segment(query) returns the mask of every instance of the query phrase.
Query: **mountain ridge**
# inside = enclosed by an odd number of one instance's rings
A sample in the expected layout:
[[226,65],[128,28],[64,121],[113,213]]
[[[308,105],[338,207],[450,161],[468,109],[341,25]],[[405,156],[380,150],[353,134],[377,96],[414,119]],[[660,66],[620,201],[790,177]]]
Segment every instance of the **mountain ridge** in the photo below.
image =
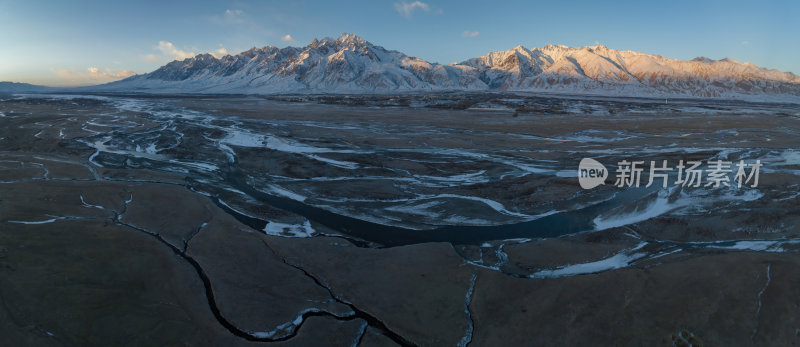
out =
[[444,65],[430,62],[373,44],[357,35],[344,33],[338,38],[313,39],[307,46],[278,48],[274,46],[256,47],[238,54],[216,57],[207,53],[179,61],[175,60],[154,71],[91,88],[103,91],[129,91],[158,93],[270,94],[291,93],[382,93],[428,91],[541,91],[622,96],[663,96],[726,97],[768,95],[800,96],[800,77],[792,73],[758,67],[750,63],[742,63],[730,58],[717,60],[701,57],[685,61],[633,51],[612,49],[602,45],[575,47],[551,44],[530,49],[520,45],[505,51],[495,51],[457,63]]

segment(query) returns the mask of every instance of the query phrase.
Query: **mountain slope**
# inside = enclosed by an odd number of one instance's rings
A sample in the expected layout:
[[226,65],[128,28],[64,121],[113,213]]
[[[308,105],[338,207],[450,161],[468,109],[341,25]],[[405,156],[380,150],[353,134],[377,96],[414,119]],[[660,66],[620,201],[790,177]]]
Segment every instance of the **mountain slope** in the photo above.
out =
[[279,48],[268,46],[218,58],[206,53],[181,61],[174,61],[150,73],[95,87],[105,91],[134,91],[160,93],[234,93],[257,94],[280,93],[378,93],[412,91],[474,90],[550,91],[617,95],[725,97],[768,94],[800,97],[800,78],[794,74],[760,68],[748,63],[741,63],[731,59],[713,60],[706,58],[682,61],[637,52],[613,50],[601,45],[574,48],[558,45],[529,49],[519,46],[506,51],[494,52],[459,63],[444,65],[432,63],[375,45],[353,34],[344,34],[337,39],[313,40],[308,46]]
[[55,88],[24,83],[12,82],[0,82],[0,93],[15,93],[38,92],[42,92],[51,91],[55,89]]

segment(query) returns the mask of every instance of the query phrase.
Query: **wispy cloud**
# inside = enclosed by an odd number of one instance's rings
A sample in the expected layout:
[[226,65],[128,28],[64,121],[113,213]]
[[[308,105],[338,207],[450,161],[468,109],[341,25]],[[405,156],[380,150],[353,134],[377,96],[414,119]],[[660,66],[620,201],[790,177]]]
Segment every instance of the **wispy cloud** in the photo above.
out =
[[217,58],[220,58],[226,55],[230,54],[228,50],[221,44],[219,44],[219,48],[212,52],[210,52],[210,54]]
[[177,48],[173,43],[166,41],[159,41],[158,45],[153,48],[157,49],[161,54],[147,54],[143,56],[144,60],[148,61],[155,62],[166,60],[181,60],[193,57],[197,54],[193,52],[188,52]]
[[210,22],[216,25],[251,35],[257,35],[269,37],[277,37],[276,33],[271,29],[266,28],[262,25],[268,25],[285,21],[287,16],[277,11],[270,11],[267,16],[262,13],[257,13],[253,14],[240,9],[226,9],[224,12],[220,12],[209,17]]
[[461,36],[465,38],[473,38],[478,36],[481,34],[477,31],[471,31],[467,30],[467,31],[462,32]]
[[135,75],[136,73],[130,70],[106,68],[102,69],[95,67],[90,67],[83,71],[77,71],[64,69],[56,71],[57,76],[63,80],[62,85],[70,85],[74,86],[106,83],[126,78]]
[[287,42],[293,42],[295,41],[293,37],[289,34],[287,34],[281,38],[282,41]]
[[246,15],[245,15],[244,11],[237,9],[226,9],[226,11],[225,11],[222,19],[230,23],[242,23],[246,21],[247,19]]
[[181,60],[185,59],[190,58],[196,55],[194,52],[187,52],[179,49],[175,47],[173,43],[166,41],[159,41],[158,47],[157,47],[159,51],[161,51],[163,55],[172,57],[175,59]]
[[415,11],[420,10],[426,12],[426,13],[431,11],[431,7],[426,3],[419,1],[409,2],[403,1],[394,3],[394,6],[397,12],[401,15],[407,18],[411,17]]
[[741,44],[746,46],[747,45],[751,44],[750,43],[749,41],[742,41]]

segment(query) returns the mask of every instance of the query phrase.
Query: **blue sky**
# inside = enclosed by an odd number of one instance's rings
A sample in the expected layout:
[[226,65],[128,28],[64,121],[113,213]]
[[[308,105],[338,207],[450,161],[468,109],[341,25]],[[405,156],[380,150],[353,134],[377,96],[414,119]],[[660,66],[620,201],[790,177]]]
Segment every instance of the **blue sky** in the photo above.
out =
[[355,33],[376,44],[431,61],[449,63],[520,45],[530,48],[551,43],[578,46],[602,43],[611,48],[635,50],[680,59],[704,56],[715,59],[728,57],[765,67],[800,73],[800,1],[576,1],[436,1],[432,0],[346,1],[38,1],[0,1],[0,80],[50,85],[79,85],[103,83],[135,73],[147,73],[176,58],[204,52],[237,53],[255,46],[303,46],[316,37],[336,37],[343,32]]

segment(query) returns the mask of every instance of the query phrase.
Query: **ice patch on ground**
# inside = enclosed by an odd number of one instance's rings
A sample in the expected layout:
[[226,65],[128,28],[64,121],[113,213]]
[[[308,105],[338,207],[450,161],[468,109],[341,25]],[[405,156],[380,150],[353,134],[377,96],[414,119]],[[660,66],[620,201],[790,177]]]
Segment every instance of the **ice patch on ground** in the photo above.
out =
[[786,245],[793,245],[800,244],[800,239],[790,239],[788,240],[748,240],[736,241],[731,244],[727,241],[723,241],[706,246],[710,248],[732,250],[755,251],[772,252],[788,252],[783,246]]
[[[225,202],[221,199],[217,199],[218,202],[222,205],[226,207],[235,212],[248,217],[256,219],[260,219],[259,218],[249,214],[245,213],[234,208]],[[206,194],[204,195],[211,196],[210,194]]]
[[243,147],[264,147],[264,141],[265,135],[255,134],[249,132],[237,130],[230,130],[227,137],[221,140],[221,143],[233,145]]
[[429,197],[429,199],[446,198],[453,198],[471,200],[482,202],[494,210],[502,214],[523,218],[530,218],[535,216],[528,215],[507,210],[501,203],[489,199],[471,196],[458,195],[454,194],[440,194],[433,196]]
[[296,318],[291,321],[286,322],[277,326],[274,330],[262,332],[253,332],[250,334],[254,337],[262,339],[277,338],[282,337],[287,335],[303,322],[304,318],[303,317],[305,314],[310,313],[324,312],[323,310],[316,308],[309,308],[302,311],[298,314]]
[[310,221],[306,220],[303,225],[294,224],[290,224],[274,222],[268,222],[263,230],[266,234],[271,235],[277,236],[300,237],[311,237],[316,231],[311,227]]
[[481,176],[487,171],[485,170],[481,170],[473,173],[468,173],[450,176],[438,176],[416,175],[413,177],[420,179],[423,184],[427,181],[434,181],[434,185],[438,186],[443,184],[451,186],[456,185],[466,185],[480,183],[485,183],[490,181],[488,177]]
[[306,157],[338,167],[349,169],[355,169],[360,166],[356,163],[336,160],[320,156],[315,154],[322,153],[356,153],[351,150],[339,150],[327,148],[315,147],[283,139],[270,135],[262,135],[240,130],[230,130],[227,137],[220,141],[220,147],[226,154],[231,162],[233,161],[234,153],[232,149],[225,145],[232,145],[241,147],[264,148],[289,153],[293,153],[302,155]]
[[579,264],[569,265],[557,269],[547,270],[542,270],[528,276],[531,278],[554,278],[594,273],[627,267],[633,262],[646,256],[647,252],[636,252],[648,243],[643,242],[631,249],[623,251],[611,257],[593,262]]
[[83,206],[89,208],[95,208],[103,210],[105,210],[106,209],[102,206],[90,204],[85,201],[83,196],[81,194],[80,196],[80,200]]
[[188,162],[177,160],[169,160],[170,163],[173,163],[191,167],[197,169],[199,169],[205,171],[219,171],[219,167],[215,165],[206,163],[198,162]]
[[219,144],[219,148],[223,151],[228,159],[229,162],[231,163],[235,162],[235,153],[233,149],[227,145],[220,142]]
[[266,187],[266,192],[269,193],[285,197],[296,201],[303,202],[307,199],[307,197],[296,193],[276,185],[270,185]]
[[342,151],[326,148],[315,147],[299,143],[293,142],[273,136],[266,136],[266,146],[271,149],[285,152],[294,153],[328,153],[333,152],[346,153],[350,153],[353,151]]
[[621,212],[612,212],[597,216],[593,221],[596,231],[638,223],[667,213],[680,214],[703,213],[711,209],[728,207],[745,202],[751,202],[759,199],[765,195],[758,190],[744,187],[738,188],[732,185],[728,187],[712,188],[707,187],[697,188],[684,188],[678,194],[674,194],[680,186],[676,186],[660,190],[656,198],[644,206],[636,206],[633,210],[627,209]]
[[434,200],[427,202],[418,204],[410,203],[397,206],[393,206],[385,208],[385,210],[421,216],[429,218],[438,218],[442,215],[437,212],[431,211],[428,209],[438,206],[443,202]]
[[167,157],[158,154],[150,153],[143,151],[132,151],[116,149],[106,144],[113,138],[110,136],[106,136],[93,142],[83,141],[86,145],[96,149],[96,152],[89,157],[89,161],[98,166],[103,167],[101,164],[97,163],[94,159],[102,152],[124,155],[149,159],[157,161],[165,161]]
[[141,152],[151,154],[157,154],[158,151],[155,143],[153,143],[144,148],[137,144],[136,147],[136,152]]
[[37,221],[24,221],[10,220],[6,221],[9,223],[22,224],[36,225],[37,224],[46,224],[54,222],[57,220],[63,219],[64,218],[55,217],[57,218],[52,218],[47,220]]
[[[779,152],[771,151],[766,155],[757,159],[760,159],[763,166],[760,169],[761,173],[767,173],[782,172],[796,175],[800,175],[800,170],[794,170],[790,168],[783,168],[786,166],[800,166],[800,152],[792,149],[781,151]],[[755,161],[754,160],[746,161],[746,163],[751,164]],[[738,161],[733,163],[734,165],[739,162]]]
[[788,150],[783,152],[782,153],[781,157],[784,161],[783,160],[783,164],[788,165],[800,165],[800,152],[793,150]]
[[637,207],[632,211],[606,216],[602,215],[595,218],[593,221],[596,231],[637,223],[661,215],[681,206],[678,204],[670,203],[666,191],[660,191],[658,196],[653,202],[642,208]]
[[324,162],[337,167],[348,169],[357,169],[359,166],[359,164],[351,162],[341,161],[336,160],[323,157],[316,155],[311,154],[307,154],[306,157],[319,161]]

